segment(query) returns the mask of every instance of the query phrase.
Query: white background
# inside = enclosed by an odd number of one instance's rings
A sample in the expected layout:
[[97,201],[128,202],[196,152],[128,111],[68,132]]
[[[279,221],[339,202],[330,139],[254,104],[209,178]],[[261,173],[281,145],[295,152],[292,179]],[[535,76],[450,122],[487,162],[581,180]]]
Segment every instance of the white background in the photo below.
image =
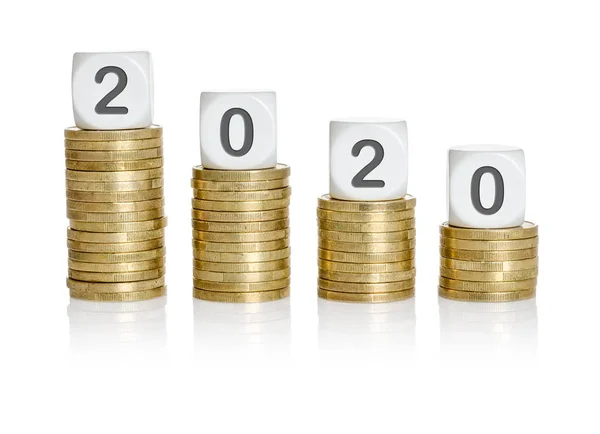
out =
[[[599,238],[597,216],[600,100],[599,13],[594,2],[573,1],[345,1],[133,2],[104,0],[99,2],[12,2],[2,6],[1,116],[2,122],[2,311],[0,315],[2,432],[234,432],[538,432],[548,428],[588,433],[598,429],[597,410],[600,287],[597,280]],[[166,307],[146,306],[149,311],[96,316],[77,303],[71,305],[64,282],[67,270],[63,128],[72,125],[70,78],[73,51],[150,50],[154,57],[156,122],[164,126],[168,227],[168,301]],[[214,307],[193,302],[189,180],[192,166],[199,163],[198,127],[199,95],[202,90],[260,88],[278,91],[279,161],[292,165],[293,294],[289,306],[284,302],[265,309]],[[392,312],[318,303],[316,295],[316,199],[328,186],[328,122],[332,118],[349,116],[404,117],[408,123],[410,154],[409,192],[417,197],[417,300]],[[447,147],[474,143],[495,143],[524,147],[527,163],[528,219],[540,225],[540,272],[537,305],[521,305],[522,313],[473,311],[463,305],[440,305],[437,298],[438,226],[445,218],[445,168]]]

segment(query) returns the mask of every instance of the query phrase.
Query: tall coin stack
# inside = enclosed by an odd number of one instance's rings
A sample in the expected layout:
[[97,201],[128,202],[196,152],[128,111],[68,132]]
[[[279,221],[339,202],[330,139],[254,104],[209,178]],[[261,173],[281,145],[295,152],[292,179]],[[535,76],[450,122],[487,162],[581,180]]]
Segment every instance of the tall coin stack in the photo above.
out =
[[137,301],[162,296],[165,292],[165,262],[164,229],[167,223],[164,213],[162,127],[152,126],[147,128],[131,130],[84,130],[74,127],[65,130],[67,216],[70,220],[70,226],[67,231],[69,255],[69,269],[67,283],[71,297],[99,301]]
[[441,259],[440,268],[439,295],[449,299],[465,301],[496,302],[515,301],[527,299],[535,296],[538,271],[538,226],[526,221],[523,225],[511,228],[493,229],[475,229],[450,226],[446,223],[440,226],[440,251]]
[[337,200],[325,195],[318,199],[319,267],[318,293],[320,297],[331,300],[351,302],[387,302],[403,300],[414,296],[415,276],[415,227],[414,210],[417,200],[409,195],[402,199],[374,202]]
[[225,302],[253,302],[272,301],[288,296],[290,291],[289,209],[291,190],[289,183],[290,168],[279,163],[275,168],[256,170],[225,170],[207,169],[200,166],[194,167],[191,183],[193,189],[192,212],[194,267],[194,297],[206,300]]

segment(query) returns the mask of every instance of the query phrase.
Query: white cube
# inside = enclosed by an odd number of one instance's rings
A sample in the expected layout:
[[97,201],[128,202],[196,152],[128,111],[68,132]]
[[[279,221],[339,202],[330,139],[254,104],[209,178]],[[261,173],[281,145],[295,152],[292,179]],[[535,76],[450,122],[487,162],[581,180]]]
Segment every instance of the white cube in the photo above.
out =
[[520,226],[525,220],[525,159],[523,150],[513,147],[494,145],[475,145],[450,148],[448,156],[448,221],[450,225],[471,228],[502,228]]
[[330,123],[330,196],[340,200],[371,201],[400,199],[406,195],[408,175],[408,147],[406,122],[402,120],[386,119],[358,119],[349,119],[335,120]]
[[202,92],[200,102],[200,148],[202,165],[207,168],[226,170],[239,170],[262,169],[275,167],[277,163],[277,144],[276,99],[275,92],[265,91],[261,92]]
[[111,130],[145,128],[151,125],[153,120],[153,78],[150,52],[106,52],[104,53],[75,53],[73,57],[72,86],[73,109],[76,126],[82,129],[99,130]]

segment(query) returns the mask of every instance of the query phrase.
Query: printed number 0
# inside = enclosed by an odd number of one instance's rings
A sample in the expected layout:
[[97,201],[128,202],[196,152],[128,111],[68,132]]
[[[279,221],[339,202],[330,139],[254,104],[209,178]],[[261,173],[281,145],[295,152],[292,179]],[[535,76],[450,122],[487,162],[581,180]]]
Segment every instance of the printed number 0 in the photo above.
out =
[[[220,138],[223,149],[231,156],[240,157],[246,155],[250,150],[253,144],[254,134],[254,129],[252,119],[248,112],[241,108],[231,108],[225,112],[221,120],[220,129]],[[230,125],[232,117],[236,115],[241,116],[244,123],[244,139],[243,144],[240,149],[236,150],[231,146],[230,137]]]
[[354,157],[358,157],[363,148],[367,147],[371,147],[375,150],[375,155],[372,161],[368,163],[365,167],[358,172],[352,180],[352,186],[356,188],[383,188],[386,183],[382,180],[365,180],[364,178],[380,164],[384,157],[384,148],[379,142],[369,139],[364,139],[355,144],[352,149],[352,154]]
[[99,84],[103,82],[105,76],[110,73],[113,73],[117,75],[118,79],[117,85],[96,104],[95,108],[95,112],[100,115],[111,114],[123,115],[128,113],[128,108],[120,106],[118,107],[110,107],[107,105],[124,90],[128,81],[127,76],[124,70],[115,66],[107,66],[100,69],[95,76],[95,81]]
[[[496,168],[489,166],[483,166],[476,170],[473,175],[471,182],[471,200],[474,207],[480,214],[487,215],[492,215],[498,212],[502,207],[504,199],[504,183],[502,175]],[[493,176],[495,184],[495,196],[493,204],[490,208],[485,208],[481,202],[480,185],[482,176],[487,173],[491,174]]]

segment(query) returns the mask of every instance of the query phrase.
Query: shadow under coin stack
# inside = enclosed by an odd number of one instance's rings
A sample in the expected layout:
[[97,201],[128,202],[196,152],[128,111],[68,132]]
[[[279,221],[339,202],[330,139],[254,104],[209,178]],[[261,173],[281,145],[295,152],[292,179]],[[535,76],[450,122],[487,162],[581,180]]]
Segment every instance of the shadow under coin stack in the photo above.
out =
[[535,296],[538,271],[538,226],[532,223],[526,222],[519,227],[496,229],[475,229],[450,226],[446,223],[440,227],[440,253],[441,257],[440,270],[439,295],[449,299],[465,301],[496,302],[525,300]]
[[357,302],[387,302],[403,300],[414,296],[415,276],[415,227],[414,210],[417,200],[409,195],[402,199],[373,202],[336,200],[326,195],[319,198],[317,211],[319,234],[319,269],[318,292],[320,297],[336,301]]
[[70,220],[70,226],[67,231],[69,254],[69,275],[67,282],[71,297],[99,301],[137,301],[162,296],[165,292],[165,262],[164,229],[167,223],[164,213],[163,185],[162,128],[157,126],[142,129],[103,131],[82,130],[74,127],[65,130],[65,136],[67,216]]
[[192,214],[194,261],[194,297],[205,300],[225,302],[252,302],[273,301],[290,295],[289,209],[291,190],[289,183],[290,168],[279,163],[275,168],[256,170],[225,170],[207,169],[200,166],[193,168],[193,178],[191,182],[194,194],[192,202]]

